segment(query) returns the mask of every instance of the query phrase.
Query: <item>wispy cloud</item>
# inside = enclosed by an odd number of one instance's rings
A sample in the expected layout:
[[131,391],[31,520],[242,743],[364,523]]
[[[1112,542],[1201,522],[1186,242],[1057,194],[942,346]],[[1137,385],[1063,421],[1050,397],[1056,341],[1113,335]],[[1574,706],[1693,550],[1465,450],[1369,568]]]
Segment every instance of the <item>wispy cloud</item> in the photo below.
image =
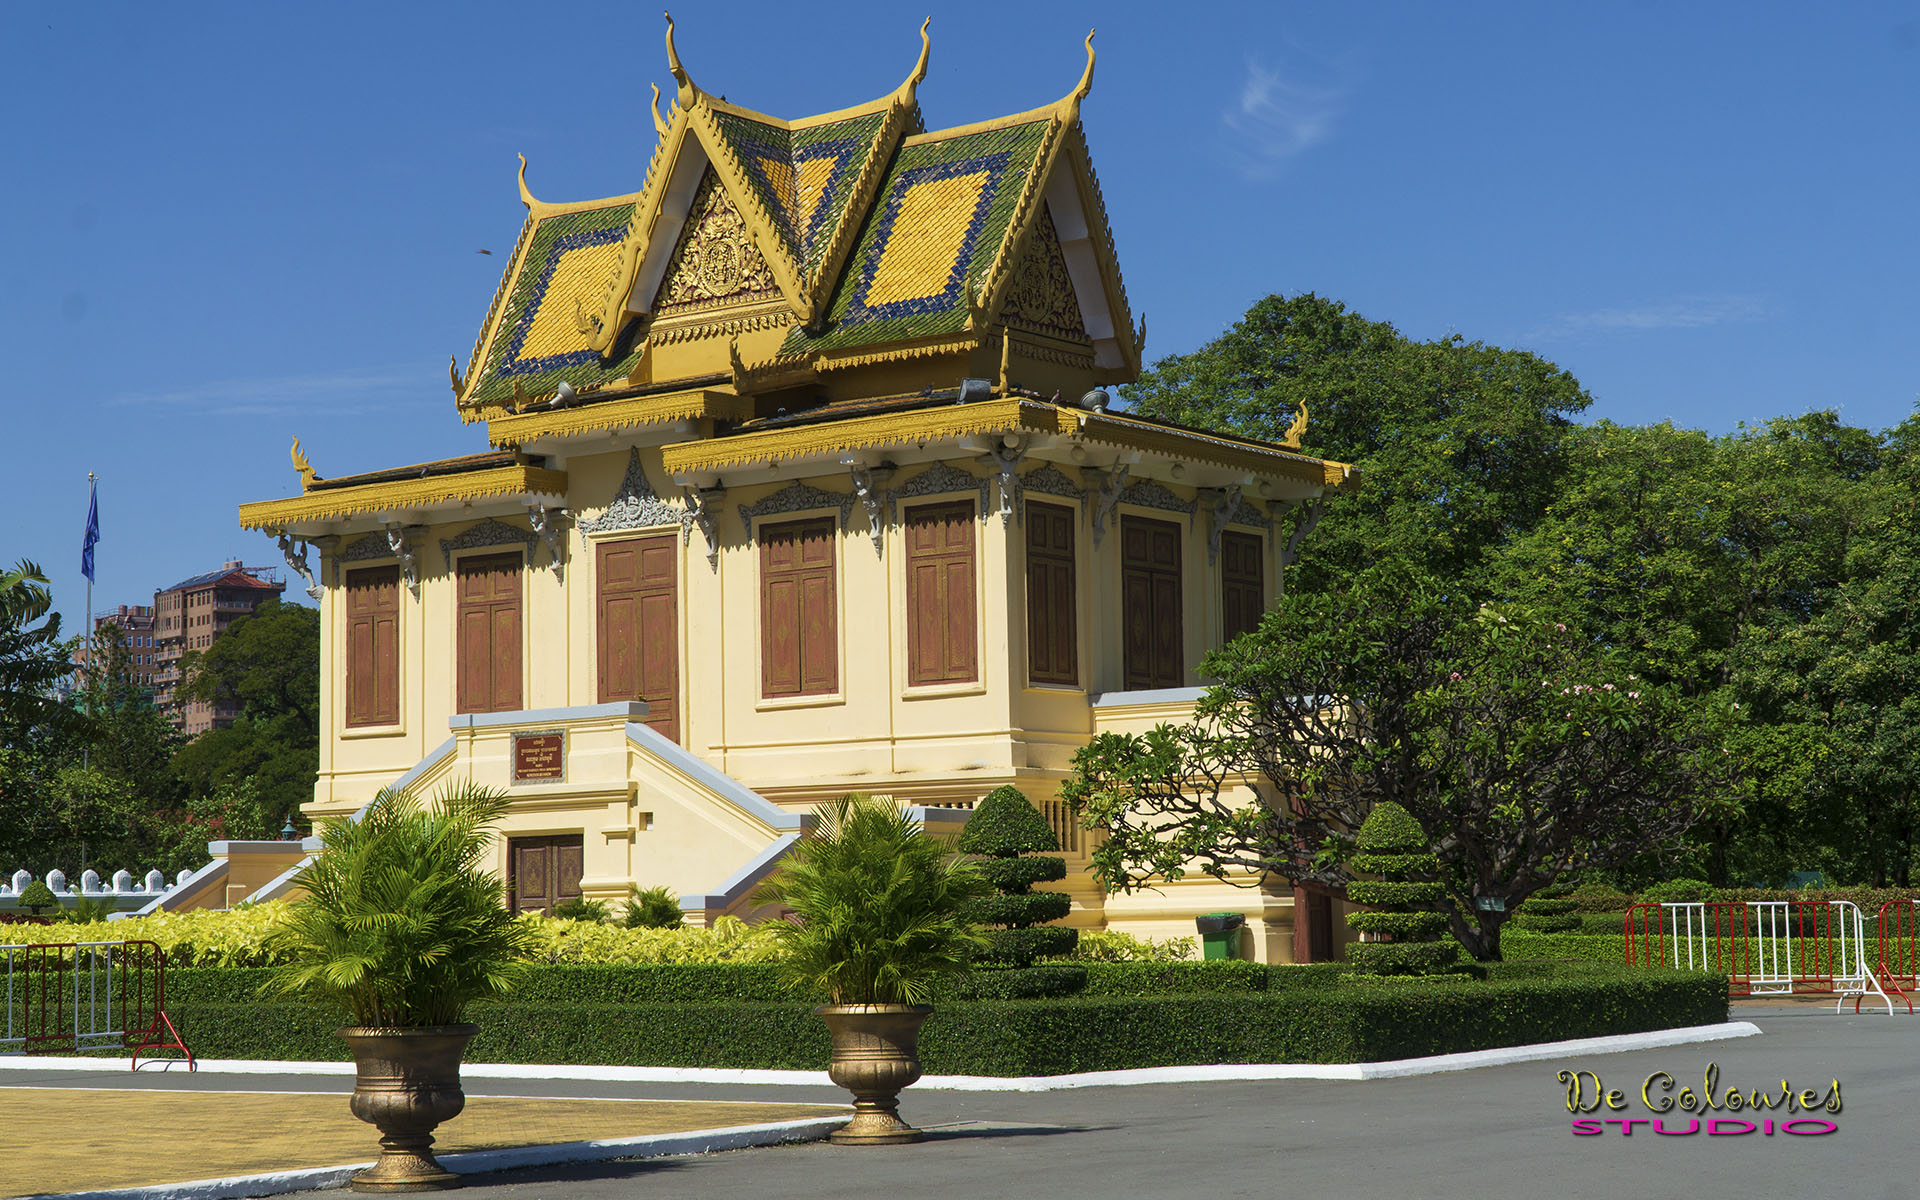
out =
[[1236,104],[1221,115],[1241,172],[1252,178],[1270,178],[1280,171],[1285,162],[1329,138],[1349,92],[1346,87],[1307,82],[1301,70],[1292,66],[1272,66],[1250,54]]
[[429,397],[437,399],[433,367],[424,365],[419,367],[373,367],[287,376],[220,380],[153,391],[119,393],[105,402],[112,407],[137,406],[150,409],[164,409],[183,415],[240,417],[277,415],[321,409],[335,415],[376,413]]
[[1678,297],[1639,305],[1561,314],[1525,335],[1531,341],[1577,341],[1621,333],[1697,328],[1764,321],[1774,316],[1773,306],[1766,296],[1747,294],[1713,294]]

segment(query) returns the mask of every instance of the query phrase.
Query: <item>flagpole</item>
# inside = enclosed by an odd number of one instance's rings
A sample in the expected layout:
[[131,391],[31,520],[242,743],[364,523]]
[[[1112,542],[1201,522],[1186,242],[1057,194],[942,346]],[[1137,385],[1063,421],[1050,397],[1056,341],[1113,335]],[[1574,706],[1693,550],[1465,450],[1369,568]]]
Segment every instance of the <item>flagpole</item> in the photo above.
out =
[[[93,572],[87,571],[86,610],[84,617],[87,707],[87,713],[90,719],[93,714],[93,696],[96,673],[92,604]],[[97,485],[97,475],[90,471],[88,475],[90,490],[90,514]],[[83,769],[90,766],[90,737],[83,746]]]

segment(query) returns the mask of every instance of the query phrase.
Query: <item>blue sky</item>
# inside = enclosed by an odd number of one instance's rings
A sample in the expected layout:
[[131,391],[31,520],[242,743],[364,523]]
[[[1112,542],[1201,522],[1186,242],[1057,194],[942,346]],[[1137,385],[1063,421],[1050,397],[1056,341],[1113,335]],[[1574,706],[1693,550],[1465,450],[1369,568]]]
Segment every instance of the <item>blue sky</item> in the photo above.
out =
[[[936,4],[922,110],[936,128],[1050,103],[1078,79],[1086,28],[1099,25],[1096,85],[1083,111],[1134,309],[1148,316],[1150,358],[1196,349],[1268,292],[1317,291],[1422,338],[1449,334],[1536,351],[1573,371],[1597,397],[1589,416],[1631,423],[1665,420],[1714,431],[1825,406],[1873,429],[1904,420],[1920,391],[1915,201],[1920,194],[1920,15],[1911,6],[1382,4]],[[482,449],[480,427],[459,424],[445,378],[448,355],[466,358],[520,225],[515,153],[542,199],[571,200],[637,191],[654,143],[647,84],[669,85],[656,10],[630,5],[53,5],[17,0],[0,8],[0,94],[7,117],[0,307],[15,451],[0,494],[13,523],[0,560],[39,559],[77,632],[87,471],[102,475],[97,609],[132,601],[230,557],[275,564],[271,542],[236,526],[236,505],[298,490],[286,449],[297,433],[321,474],[338,474]],[[914,62],[920,10],[893,5],[683,4],[676,13],[682,57],[702,87],[775,115],[800,116],[863,101],[893,88]]]

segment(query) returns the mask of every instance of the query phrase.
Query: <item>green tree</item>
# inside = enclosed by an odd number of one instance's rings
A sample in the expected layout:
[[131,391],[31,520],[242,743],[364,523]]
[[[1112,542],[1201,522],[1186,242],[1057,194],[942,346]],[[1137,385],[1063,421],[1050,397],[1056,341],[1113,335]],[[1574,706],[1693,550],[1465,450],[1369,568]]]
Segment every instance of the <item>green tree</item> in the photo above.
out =
[[1821,610],[1802,623],[1779,622],[1758,630],[1742,648],[1737,673],[1741,694],[1752,707],[1753,729],[1772,732],[1773,743],[1792,753],[1790,768],[1779,782],[1790,839],[1804,853],[1812,846],[1821,857],[1817,864],[1836,878],[1910,887],[1920,830],[1920,627],[1920,461],[1903,457],[1880,478],[1885,504],[1868,506],[1870,525],[1849,540],[1839,582]]
[[[1882,440],[1823,412],[1765,423],[1722,438],[1662,424],[1627,428],[1603,422],[1577,432],[1562,492],[1535,526],[1489,563],[1496,591],[1555,612],[1582,637],[1598,645],[1631,648],[1648,677],[1724,708],[1750,699],[1738,674],[1747,642],[1760,635],[1772,639],[1808,623],[1831,603],[1852,546],[1886,511]],[[1701,827],[1701,867],[1717,883],[1792,870],[1807,852],[1805,806],[1810,770],[1823,750],[1820,732],[1776,705],[1765,720],[1744,720],[1728,734],[1749,803]]]
[[1301,557],[1288,590],[1324,591],[1371,564],[1387,558],[1436,576],[1476,586],[1475,568],[1485,556],[1531,527],[1557,493],[1573,417],[1591,401],[1571,374],[1531,354],[1453,338],[1416,343],[1385,323],[1368,320],[1332,301],[1310,294],[1268,297],[1255,304],[1232,329],[1194,353],[1163,359],[1121,394],[1142,415],[1271,440],[1281,440],[1303,408],[1308,416],[1302,449],[1361,468],[1362,488],[1298,508],[1287,518],[1281,565],[1296,551]]
[[1210,655],[1201,669],[1215,680],[1186,726],[1161,725],[1146,735],[1100,734],[1078,753],[1062,794],[1108,837],[1095,853],[1095,871],[1113,891],[1179,878],[1193,865],[1215,877],[1254,884],[1273,876],[1346,893],[1345,845],[1373,805],[1396,801],[1434,836],[1455,935],[1480,960],[1499,958],[1499,930],[1516,904],[1564,876],[1678,848],[1690,827],[1727,801],[1729,764],[1719,712],[1644,680],[1620,651],[1592,649],[1558,622],[1522,609],[1483,607],[1390,565],[1362,576],[1345,593],[1284,596],[1255,630]]
[[299,805],[311,799],[318,761],[319,667],[319,621],[317,609],[270,600],[249,616],[239,618],[204,651],[186,656],[181,695],[195,700],[238,708],[232,726],[206,731],[176,753],[173,764],[192,796],[202,802],[252,780],[254,806],[225,814],[230,837],[275,837],[286,819],[297,818]]
[[60,614],[52,612],[52,594],[42,570],[32,561],[22,560],[0,575],[0,745],[18,748],[44,733],[72,730],[79,722],[76,712],[58,697],[56,688],[72,674],[73,641],[61,639]]

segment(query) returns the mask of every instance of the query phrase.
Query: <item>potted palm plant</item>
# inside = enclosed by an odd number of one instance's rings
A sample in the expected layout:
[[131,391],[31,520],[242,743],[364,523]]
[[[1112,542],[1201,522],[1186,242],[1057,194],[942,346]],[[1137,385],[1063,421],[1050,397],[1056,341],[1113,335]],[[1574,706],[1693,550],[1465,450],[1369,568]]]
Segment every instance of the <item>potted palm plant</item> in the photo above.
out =
[[962,970],[986,941],[963,915],[966,905],[992,890],[982,877],[944,841],[933,837],[890,801],[854,794],[819,806],[813,835],[797,843],[758,898],[790,908],[793,917],[776,931],[784,955],[779,965],[787,984],[804,993],[827,996],[831,1002],[817,1009],[833,1037],[830,1079],[855,1095],[855,1117],[830,1139],[841,1144],[895,1144],[922,1140],[924,1134],[898,1118],[898,1092],[921,1077],[917,1035],[931,1008],[926,1002],[939,976]]
[[271,942],[285,962],[275,979],[278,991],[319,997],[343,1008],[350,1024],[337,1031],[352,1049],[358,1071],[350,1109],[382,1132],[380,1161],[350,1182],[358,1191],[420,1191],[458,1186],[458,1176],[444,1169],[432,1156],[433,1130],[465,1107],[459,1076],[460,1057],[478,1026],[462,1022],[468,1002],[506,991],[531,945],[531,931],[504,910],[500,880],[488,868],[490,826],[506,813],[506,794],[470,783],[448,785],[426,806],[408,791],[382,790],[359,820],[335,820],[322,825],[322,849],[297,878],[307,895],[292,908]]

